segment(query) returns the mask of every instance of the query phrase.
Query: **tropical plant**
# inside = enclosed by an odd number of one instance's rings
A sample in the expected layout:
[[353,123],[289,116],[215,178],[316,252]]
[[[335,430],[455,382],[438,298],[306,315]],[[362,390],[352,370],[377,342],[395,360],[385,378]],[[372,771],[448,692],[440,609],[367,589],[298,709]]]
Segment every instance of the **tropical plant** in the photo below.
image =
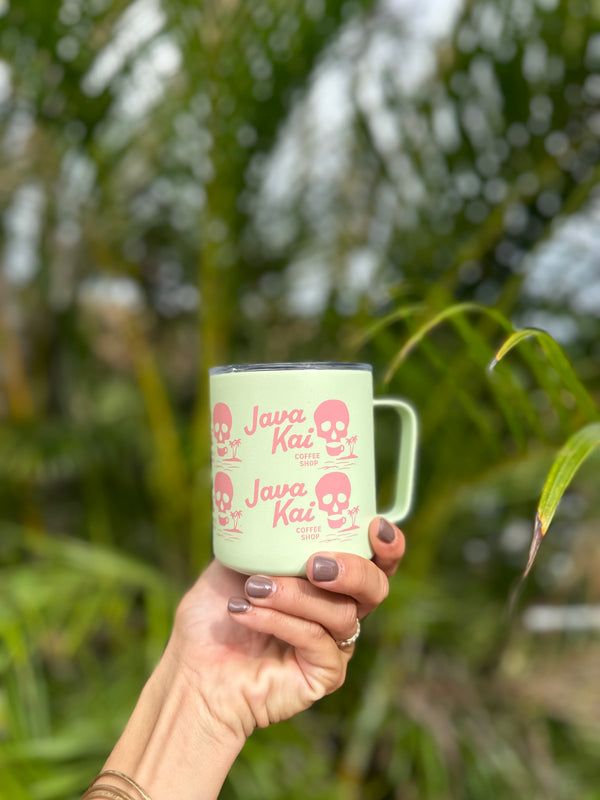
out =
[[529,573],[542,540],[547,531],[561,499],[578,469],[600,443],[600,422],[591,420],[598,420],[600,414],[592,399],[580,382],[557,342],[544,331],[527,329],[516,332],[507,339],[494,358],[490,366],[493,368],[509,351],[521,341],[532,336],[539,339],[546,355],[567,389],[581,408],[588,423],[571,435],[558,454],[545,481],[536,516],[529,558],[525,569],[524,578]]
[[[544,636],[522,616],[540,598],[560,605],[598,603],[598,539],[590,534],[598,518],[596,460],[598,391],[597,243],[599,11],[587,0],[478,0],[441,6],[323,0],[210,4],[187,0],[0,1],[0,237],[0,798],[36,800],[75,798],[103,762],[168,634],[176,598],[210,556],[209,436],[207,367],[218,362],[358,358],[374,363],[377,391],[406,395],[419,410],[422,435],[417,501],[407,528],[408,554],[385,607],[367,621],[345,688],[305,715],[251,738],[223,790],[223,798],[411,798],[594,797],[597,790],[596,638],[590,630]],[[534,512],[547,476],[540,517],[545,531],[566,487],[550,536],[511,616],[505,614],[510,587],[523,569]],[[379,491],[385,500],[392,463],[387,419],[379,424]]]

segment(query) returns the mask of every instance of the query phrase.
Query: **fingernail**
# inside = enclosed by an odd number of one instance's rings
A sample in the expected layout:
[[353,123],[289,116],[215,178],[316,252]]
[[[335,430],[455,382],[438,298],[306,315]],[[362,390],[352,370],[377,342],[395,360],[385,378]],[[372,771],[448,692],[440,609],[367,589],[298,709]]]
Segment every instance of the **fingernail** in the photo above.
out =
[[338,576],[339,570],[338,563],[334,560],[326,557],[316,556],[313,561],[313,579],[317,581],[329,581],[333,580]]
[[252,576],[246,581],[245,588],[246,594],[255,598],[265,598],[273,594],[275,587],[274,582],[268,578],[263,576]]
[[228,610],[233,613],[243,613],[247,611],[251,608],[251,604],[244,598],[240,597],[231,597],[228,602]]
[[390,543],[394,541],[395,537],[395,533],[394,529],[390,523],[383,518],[381,518],[377,535],[380,540],[386,543]]

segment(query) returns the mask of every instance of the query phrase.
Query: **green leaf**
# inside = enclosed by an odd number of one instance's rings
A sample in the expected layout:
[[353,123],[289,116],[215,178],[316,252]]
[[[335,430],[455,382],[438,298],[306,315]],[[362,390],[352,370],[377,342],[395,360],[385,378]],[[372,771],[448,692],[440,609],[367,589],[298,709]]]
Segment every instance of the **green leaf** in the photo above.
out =
[[573,434],[559,452],[548,474],[543,488],[538,507],[528,561],[524,574],[524,578],[529,573],[543,538],[547,531],[552,520],[560,500],[580,466],[600,443],[600,422],[595,422],[587,425]]
[[535,337],[539,342],[549,361],[558,374],[567,390],[571,392],[586,419],[592,420],[597,418],[599,413],[595,403],[577,376],[571,364],[556,340],[544,330],[533,328],[528,328],[513,332],[502,345],[488,367],[492,370],[500,360],[518,344],[528,338]]
[[3,790],[7,794],[3,794],[2,797],[9,797],[13,800],[31,800],[31,795],[22,784],[18,778],[7,768],[0,766],[0,784]]
[[357,349],[361,347],[376,336],[381,330],[396,322],[423,311],[424,307],[422,303],[413,303],[406,305],[400,306],[374,322],[362,331],[360,331],[352,343],[353,347]]
[[[509,428],[513,437],[523,451],[526,447],[527,433],[521,421],[521,416],[525,419],[539,438],[543,438],[543,430],[536,412],[532,406],[527,392],[509,374],[506,381],[488,380],[488,387]],[[488,339],[480,330],[480,326],[475,326],[465,314],[452,318],[452,324],[465,343],[472,357],[478,365],[485,365],[489,360],[489,351],[490,347]],[[459,383],[461,379],[459,374],[456,379]]]
[[471,312],[475,312],[489,316],[507,330],[512,331],[512,325],[506,316],[495,309],[477,303],[466,302],[453,305],[436,314],[422,325],[407,341],[396,355],[389,367],[384,379],[386,383],[390,381],[396,371],[411,352],[427,335],[431,331],[442,323],[458,315]]
[[[431,341],[424,341],[422,345],[423,357],[430,364],[440,373],[441,377],[438,389],[440,396],[452,397],[461,406],[466,418],[475,426],[491,451],[497,449],[498,441],[488,409],[476,400],[465,387],[462,380],[457,380],[456,366],[445,358],[438,350]],[[444,417],[444,404],[435,404],[439,410],[437,418],[430,419],[429,423],[433,428],[435,424],[445,426]]]

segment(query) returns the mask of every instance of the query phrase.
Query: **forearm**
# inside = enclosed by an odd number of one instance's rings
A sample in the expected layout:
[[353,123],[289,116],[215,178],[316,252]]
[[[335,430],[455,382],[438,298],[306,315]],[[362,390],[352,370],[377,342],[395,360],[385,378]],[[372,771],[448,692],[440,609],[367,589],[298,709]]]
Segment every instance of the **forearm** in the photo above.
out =
[[[124,731],[105,764],[104,769],[118,770],[136,781],[153,800],[211,800],[217,797],[228,772],[244,743],[244,738],[213,718],[201,696],[166,653],[145,686]],[[118,778],[111,776],[110,783],[127,788]]]

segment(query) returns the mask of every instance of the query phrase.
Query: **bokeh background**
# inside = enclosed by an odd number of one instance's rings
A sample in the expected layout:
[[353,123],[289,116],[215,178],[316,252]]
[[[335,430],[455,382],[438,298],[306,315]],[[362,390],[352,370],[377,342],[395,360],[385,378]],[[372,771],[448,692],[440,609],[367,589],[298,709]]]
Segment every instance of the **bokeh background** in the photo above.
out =
[[[214,0],[0,0],[0,797],[12,800],[76,799],[108,754],[167,638],[177,598],[211,556],[207,367],[219,363],[305,359],[366,360],[374,364],[377,393],[407,396],[419,410],[422,432],[417,500],[405,529],[409,550],[387,601],[367,622],[344,688],[298,718],[252,736],[221,794],[229,799],[420,800],[515,798],[600,799],[600,564],[598,456],[590,456],[571,484],[513,610],[507,602],[524,566],[543,480],[561,444],[597,413],[570,391],[536,339],[524,341],[491,372],[487,365],[512,329],[536,326],[553,335],[596,405],[600,390],[600,8],[598,0]],[[384,501],[392,459],[383,446],[378,486]],[[387,421],[381,420],[377,436],[385,445]]]

